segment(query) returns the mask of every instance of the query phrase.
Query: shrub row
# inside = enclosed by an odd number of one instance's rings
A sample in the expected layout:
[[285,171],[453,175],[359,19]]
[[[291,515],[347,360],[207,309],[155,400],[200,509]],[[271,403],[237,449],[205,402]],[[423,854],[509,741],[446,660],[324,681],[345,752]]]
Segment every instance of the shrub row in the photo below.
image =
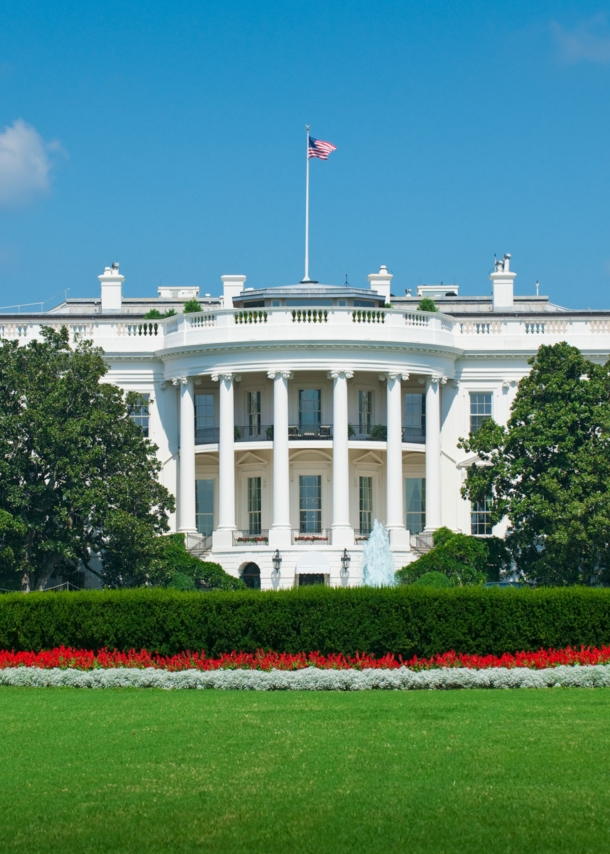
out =
[[232,591],[193,593],[162,589],[16,594],[0,595],[0,648],[37,651],[63,645],[87,649],[147,649],[168,655],[187,650],[205,650],[209,656],[237,650],[251,652],[261,648],[290,653],[318,651],[324,654],[366,652],[379,656],[389,653],[406,656],[430,656],[450,650],[473,654],[494,654],[571,646],[599,646],[610,643],[610,590],[578,588],[526,590],[512,589],[459,588],[439,590],[407,586],[389,589],[334,589],[315,587],[279,592]]

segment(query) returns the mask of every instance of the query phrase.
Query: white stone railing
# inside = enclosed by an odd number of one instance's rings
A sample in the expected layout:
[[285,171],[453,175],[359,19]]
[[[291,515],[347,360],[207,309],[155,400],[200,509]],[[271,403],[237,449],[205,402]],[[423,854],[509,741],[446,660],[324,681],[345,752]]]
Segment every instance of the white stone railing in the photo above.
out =
[[347,340],[361,337],[356,330],[366,326],[366,340],[410,342],[435,342],[450,347],[469,346],[464,339],[486,339],[492,348],[519,347],[517,339],[523,339],[525,348],[538,347],[537,340],[569,335],[571,340],[583,337],[610,335],[610,318],[594,318],[583,316],[522,316],[457,319],[444,314],[394,309],[372,309],[337,306],[325,308],[298,308],[280,307],[261,309],[218,309],[154,320],[128,320],[124,318],[96,316],[84,319],[54,317],[18,320],[14,317],[0,318],[0,338],[27,341],[38,337],[42,325],[58,329],[67,325],[72,340],[89,339],[108,351],[116,349],[120,338],[120,350],[154,352],[168,346],[173,348],[208,341],[241,341],[247,327],[247,338],[253,340],[306,340],[310,339]]

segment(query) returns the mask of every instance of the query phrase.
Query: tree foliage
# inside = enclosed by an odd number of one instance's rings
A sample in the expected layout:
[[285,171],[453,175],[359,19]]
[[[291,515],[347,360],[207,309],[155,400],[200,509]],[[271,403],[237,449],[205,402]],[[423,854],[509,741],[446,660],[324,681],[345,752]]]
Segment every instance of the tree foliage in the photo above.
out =
[[418,305],[417,310],[421,311],[432,312],[437,312],[438,310],[433,299],[429,297],[423,297]]
[[608,366],[597,365],[583,357],[579,350],[563,342],[551,346],[541,346],[533,360],[531,373],[521,380],[506,429],[491,420],[485,422],[475,434],[461,441],[461,447],[478,455],[478,460],[469,468],[462,494],[474,502],[490,495],[493,524],[507,516],[510,524],[506,540],[517,566],[530,579],[546,585],[586,584],[610,584],[610,378]]
[[201,306],[197,299],[192,298],[186,301],[183,308],[183,313],[190,313],[201,312],[202,310]]
[[434,545],[432,549],[396,573],[397,582],[404,584],[412,584],[425,575],[441,573],[448,578],[451,586],[460,586],[483,585],[487,579],[487,567],[489,552],[484,540],[475,537],[453,532],[445,526],[434,531]]
[[115,386],[101,381],[107,371],[102,352],[84,340],[71,348],[66,327],[58,331],[43,327],[40,339],[23,346],[11,340],[0,344],[0,572],[21,573],[23,588],[44,587],[54,572],[74,569],[80,562],[94,571],[90,555],[99,555],[105,571],[116,572],[119,565],[141,566],[154,555],[156,536],[167,530],[167,513],[175,508],[173,498],[157,479],[160,468],[153,446],[130,417],[131,409],[142,401],[137,395],[126,395]]
[[112,556],[112,560],[105,559],[104,578],[107,587],[114,588],[141,586],[155,586],[186,590],[210,590],[214,589],[227,590],[246,589],[243,581],[225,572],[219,564],[212,562],[205,562],[190,554],[185,547],[185,537],[183,533],[176,533],[147,540],[143,539],[126,559],[122,551]]

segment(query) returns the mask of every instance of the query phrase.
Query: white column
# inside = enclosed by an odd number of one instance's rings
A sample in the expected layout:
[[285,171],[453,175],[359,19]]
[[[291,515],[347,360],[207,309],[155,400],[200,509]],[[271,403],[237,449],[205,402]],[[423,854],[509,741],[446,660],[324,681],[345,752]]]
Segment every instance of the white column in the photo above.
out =
[[334,380],[333,399],[333,493],[332,516],[332,545],[342,547],[354,546],[354,531],[350,524],[349,505],[349,459],[348,436],[348,395],[347,380],[354,376],[352,371],[331,371],[328,377]]
[[441,526],[441,441],[440,432],[441,428],[440,411],[441,385],[446,384],[446,378],[438,375],[432,375],[428,382],[426,394],[426,434],[425,457],[426,487],[426,523],[425,530],[433,531]]
[[236,528],[235,521],[235,475],[234,420],[234,381],[240,378],[229,372],[212,376],[212,381],[219,381],[219,498],[218,521],[213,534],[213,548],[230,548],[233,544],[233,532]]
[[402,390],[401,381],[408,379],[409,375],[401,372],[390,372],[385,375],[387,383],[387,442],[386,465],[386,524],[390,537],[390,543],[393,548],[409,549],[409,541],[405,524],[403,490],[402,449]]
[[267,376],[274,381],[273,484],[273,522],[269,534],[269,545],[274,548],[283,548],[291,545],[290,501],[289,496],[289,455],[288,432],[288,380],[293,375],[288,371],[270,371]]
[[194,396],[193,379],[185,377],[180,377],[173,380],[174,385],[178,385],[180,389],[180,440],[179,463],[179,484],[178,507],[179,531],[186,533],[196,532],[195,472],[195,434],[194,411]]

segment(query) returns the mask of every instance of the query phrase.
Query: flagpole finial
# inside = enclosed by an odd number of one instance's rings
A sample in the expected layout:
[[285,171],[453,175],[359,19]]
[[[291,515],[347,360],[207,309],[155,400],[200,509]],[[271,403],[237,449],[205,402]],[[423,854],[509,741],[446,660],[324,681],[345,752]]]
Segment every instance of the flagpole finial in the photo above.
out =
[[309,132],[310,128],[310,126],[308,125],[306,125],[306,131]]

